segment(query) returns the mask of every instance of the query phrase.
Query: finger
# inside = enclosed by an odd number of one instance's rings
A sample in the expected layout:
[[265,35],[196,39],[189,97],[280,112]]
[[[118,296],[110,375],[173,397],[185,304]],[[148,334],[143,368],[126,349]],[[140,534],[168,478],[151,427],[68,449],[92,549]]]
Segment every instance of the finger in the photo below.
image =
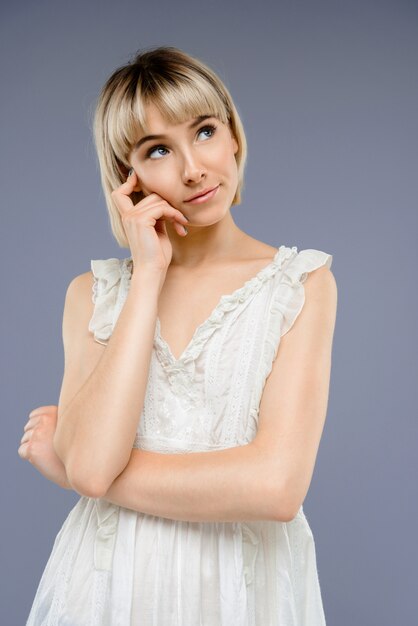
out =
[[27,430],[31,429],[40,421],[41,415],[39,415],[32,418],[30,418],[24,427],[24,431],[26,432]]
[[175,219],[174,221],[174,225],[179,235],[183,236],[187,235],[188,232],[185,226],[181,224],[179,224]]
[[49,414],[57,412],[59,406],[55,405],[46,405],[44,406],[40,406],[36,408],[29,413],[29,417],[31,417],[42,414],[47,413]]
[[166,220],[173,223],[177,221],[186,224],[189,222],[188,218],[180,211],[169,204],[165,200],[159,201],[152,205],[141,210],[141,214],[145,220],[149,215],[155,220]]
[[115,191],[118,191],[122,193],[126,193],[131,194],[134,188],[134,187],[138,185],[138,181],[137,176],[135,171],[132,167],[127,177],[125,182],[115,189]]
[[177,216],[174,215],[170,217],[164,214],[161,218],[156,218],[155,228],[159,232],[161,232],[166,235],[167,233],[165,225],[165,222],[170,222],[179,235],[183,237],[183,236],[187,235],[188,231],[184,225],[179,223]]
[[18,450],[18,454],[22,459],[27,460],[28,460],[29,453],[28,452],[29,444],[27,443],[24,444],[19,446]]
[[134,170],[132,170],[132,174],[128,177],[126,181],[111,193],[115,203],[120,212],[131,211],[134,205],[132,201],[129,196],[134,192],[134,188],[137,184],[136,174]]
[[31,430],[26,431],[21,439],[21,444],[22,444],[30,440],[32,436],[33,432],[32,428]]

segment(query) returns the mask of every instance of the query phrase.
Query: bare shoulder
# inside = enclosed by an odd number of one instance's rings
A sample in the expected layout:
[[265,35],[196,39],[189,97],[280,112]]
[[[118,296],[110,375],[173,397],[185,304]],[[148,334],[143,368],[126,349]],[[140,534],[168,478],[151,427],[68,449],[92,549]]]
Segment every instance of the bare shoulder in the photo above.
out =
[[326,264],[308,273],[307,277],[304,283],[305,291],[313,291],[325,294],[328,293],[337,295],[337,285],[335,277],[331,269]]
[[310,272],[309,272],[303,284],[305,292],[305,303],[300,316],[302,320],[310,320],[313,324],[317,324],[328,325],[330,329],[334,327],[337,305],[337,301],[338,295],[336,279],[331,269],[324,265]]
[[94,311],[93,295],[93,288],[94,278],[92,272],[88,271],[74,277],[70,282],[67,288],[65,299],[63,318],[63,339],[64,347],[67,359],[71,359],[73,354],[80,360],[82,355],[86,362],[87,367],[91,359],[95,361],[96,355],[102,353],[104,346],[95,342],[93,336],[88,327]]
[[317,363],[319,368],[324,366],[319,356],[322,352],[325,359],[327,351],[331,350],[336,321],[338,295],[336,279],[331,269],[324,265],[309,272],[303,283],[304,291],[304,303],[302,309],[293,326],[281,339],[281,348],[280,353],[283,360],[293,359],[294,355],[302,353],[308,346],[313,347],[318,357]]
[[92,272],[90,271],[78,275],[73,278],[68,285],[65,298],[64,315],[64,320],[71,328],[72,323],[78,324],[83,321],[89,321],[93,314],[94,306],[92,294],[94,278]]
[[62,327],[62,335],[64,350],[64,373],[59,400],[58,411],[59,417],[96,366],[106,347],[94,341],[92,333],[88,329],[89,323],[94,311],[94,304],[92,298],[92,292],[94,280],[92,272],[88,271],[73,278],[68,285],[65,298]]
[[77,275],[71,280],[68,286],[66,296],[72,300],[80,300],[80,299],[88,301],[89,299],[92,304],[92,292],[94,279],[92,271],[87,271],[87,272]]

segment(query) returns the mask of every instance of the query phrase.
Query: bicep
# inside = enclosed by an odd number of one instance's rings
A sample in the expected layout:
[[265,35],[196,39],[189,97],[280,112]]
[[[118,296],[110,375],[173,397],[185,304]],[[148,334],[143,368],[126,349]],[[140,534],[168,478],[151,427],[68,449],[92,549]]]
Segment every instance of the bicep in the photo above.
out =
[[284,485],[291,509],[297,511],[306,496],[311,480],[327,411],[331,366],[332,344],[336,317],[337,291],[335,279],[330,269],[323,267],[310,273],[304,283],[305,301],[299,316],[290,330],[281,337],[277,356],[266,382],[260,403],[258,428],[254,443],[263,447],[271,460],[272,478]]
[[92,299],[93,274],[89,271],[74,278],[68,286],[65,298],[62,326],[62,336],[64,351],[64,371],[58,405],[58,420],[95,368],[105,349],[105,346],[96,342],[88,328],[89,322],[93,314],[94,306]]

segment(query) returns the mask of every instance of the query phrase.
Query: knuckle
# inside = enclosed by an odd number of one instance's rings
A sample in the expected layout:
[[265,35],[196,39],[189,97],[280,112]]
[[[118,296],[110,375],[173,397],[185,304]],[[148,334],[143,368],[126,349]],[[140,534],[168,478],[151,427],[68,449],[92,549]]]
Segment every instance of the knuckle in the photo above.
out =
[[28,439],[28,443],[30,441],[34,442],[33,441],[39,440],[41,433],[42,432],[38,429],[40,428],[36,428],[32,430]]
[[27,443],[23,443],[19,446],[18,450],[18,454],[23,458],[27,456],[28,452],[28,445]]

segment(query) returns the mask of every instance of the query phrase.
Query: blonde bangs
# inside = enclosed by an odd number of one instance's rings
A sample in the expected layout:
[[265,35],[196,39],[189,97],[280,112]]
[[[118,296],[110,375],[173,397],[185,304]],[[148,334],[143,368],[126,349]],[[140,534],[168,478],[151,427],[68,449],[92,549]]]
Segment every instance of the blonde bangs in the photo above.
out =
[[212,115],[225,124],[229,123],[230,117],[218,93],[199,75],[191,77],[183,76],[173,83],[170,77],[160,77],[144,90],[141,78],[137,81],[134,93],[131,84],[126,84],[125,89],[116,94],[108,107],[107,116],[107,133],[109,140],[109,146],[113,151],[116,157],[125,167],[130,167],[127,158],[139,137],[150,132],[146,120],[145,108],[149,102],[153,103],[167,122],[171,124],[178,124],[201,115]]

